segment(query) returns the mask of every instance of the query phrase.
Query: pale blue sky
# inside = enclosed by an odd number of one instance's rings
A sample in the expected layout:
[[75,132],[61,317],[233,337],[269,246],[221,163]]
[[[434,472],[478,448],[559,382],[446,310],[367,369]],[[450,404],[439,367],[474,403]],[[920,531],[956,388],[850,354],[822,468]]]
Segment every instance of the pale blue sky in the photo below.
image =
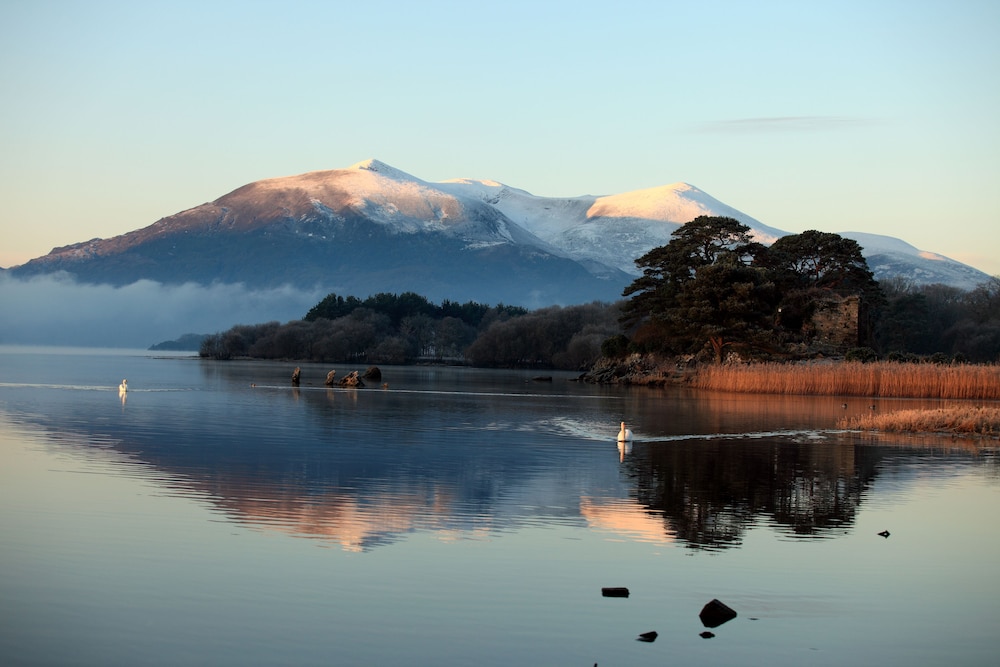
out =
[[64,244],[131,231],[262,178],[336,168],[374,157],[430,182],[461,177],[492,179],[544,196],[609,194],[685,181],[766,224],[788,231],[861,231],[894,236],[1000,275],[1000,4],[994,0],[819,2],[457,2],[368,0],[364,2],[157,2],[2,0],[0,21],[0,266],[15,265]]

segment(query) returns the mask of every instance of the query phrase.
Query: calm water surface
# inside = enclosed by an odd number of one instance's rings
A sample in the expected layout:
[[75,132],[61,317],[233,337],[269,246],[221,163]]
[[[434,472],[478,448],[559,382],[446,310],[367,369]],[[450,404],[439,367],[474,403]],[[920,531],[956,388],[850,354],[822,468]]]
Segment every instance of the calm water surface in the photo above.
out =
[[[533,381],[534,373],[384,366],[382,380],[363,390],[327,389],[322,380],[335,367],[339,376],[364,367],[302,365],[302,386],[291,388],[292,364],[208,361],[142,352],[0,348],[0,663],[7,665],[666,665],[994,665],[1000,648],[1000,479],[996,441],[874,437],[835,429],[843,414],[937,403],[834,398],[769,397],[589,386],[556,372],[550,381]],[[704,638],[699,611],[717,598],[739,614]],[[623,419],[636,432],[632,446],[620,450],[614,438]],[[629,587],[629,598],[601,597],[607,586]],[[122,401],[116,387],[126,377],[131,389]],[[652,644],[635,640],[649,630],[659,634]]]

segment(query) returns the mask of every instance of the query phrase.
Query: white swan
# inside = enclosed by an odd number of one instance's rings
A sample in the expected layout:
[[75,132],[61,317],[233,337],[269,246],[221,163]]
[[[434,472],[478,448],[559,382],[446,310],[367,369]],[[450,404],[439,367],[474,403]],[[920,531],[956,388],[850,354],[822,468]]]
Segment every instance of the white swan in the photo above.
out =
[[119,393],[122,394],[127,392],[128,388],[127,383],[127,379],[123,379],[120,385],[119,386]]
[[616,439],[620,442],[626,442],[632,440],[632,431],[627,428],[625,422],[621,422],[621,429]]

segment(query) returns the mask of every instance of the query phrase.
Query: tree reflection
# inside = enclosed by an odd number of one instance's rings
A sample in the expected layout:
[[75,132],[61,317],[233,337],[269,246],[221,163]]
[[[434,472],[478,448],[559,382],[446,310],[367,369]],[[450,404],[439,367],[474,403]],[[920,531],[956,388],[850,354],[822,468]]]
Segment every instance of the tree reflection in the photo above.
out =
[[792,535],[821,537],[852,523],[858,511],[863,490],[874,477],[874,461],[865,461],[865,450],[854,445],[780,440],[698,440],[637,445],[627,463],[628,474],[634,479],[638,502],[663,515],[667,531],[694,549],[719,549],[739,545],[745,532],[756,523],[765,521]]

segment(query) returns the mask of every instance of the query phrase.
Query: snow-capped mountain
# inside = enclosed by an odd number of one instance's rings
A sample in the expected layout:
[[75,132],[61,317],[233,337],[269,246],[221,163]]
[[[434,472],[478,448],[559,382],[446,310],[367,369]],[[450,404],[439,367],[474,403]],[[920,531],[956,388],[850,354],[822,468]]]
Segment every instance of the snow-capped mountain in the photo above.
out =
[[885,279],[891,277],[900,277],[914,284],[919,285],[940,283],[967,290],[973,288],[989,279],[989,275],[979,270],[936,253],[920,250],[902,240],[886,236],[852,231],[850,232],[838,232],[840,236],[855,240],[863,249],[863,253],[870,268],[878,279]]
[[[166,283],[242,283],[252,288],[285,285],[316,287],[363,297],[373,293],[415,291],[437,302],[444,299],[537,306],[619,299],[623,288],[639,273],[633,261],[652,248],[669,243],[673,230],[700,215],[733,217],[750,227],[755,238],[767,245],[784,234],[715,199],[690,184],[680,183],[615,195],[545,198],[493,181],[464,179],[430,183],[374,159],[345,168],[256,181],[206,204],[164,218],[149,226],[111,239],[96,239],[63,247],[11,270],[22,277],[65,270],[83,282],[123,285],[145,279]],[[987,275],[936,254],[922,252],[900,240],[866,234],[844,233],[860,242],[877,278],[900,274],[916,283],[944,283],[968,289],[988,279]]]

